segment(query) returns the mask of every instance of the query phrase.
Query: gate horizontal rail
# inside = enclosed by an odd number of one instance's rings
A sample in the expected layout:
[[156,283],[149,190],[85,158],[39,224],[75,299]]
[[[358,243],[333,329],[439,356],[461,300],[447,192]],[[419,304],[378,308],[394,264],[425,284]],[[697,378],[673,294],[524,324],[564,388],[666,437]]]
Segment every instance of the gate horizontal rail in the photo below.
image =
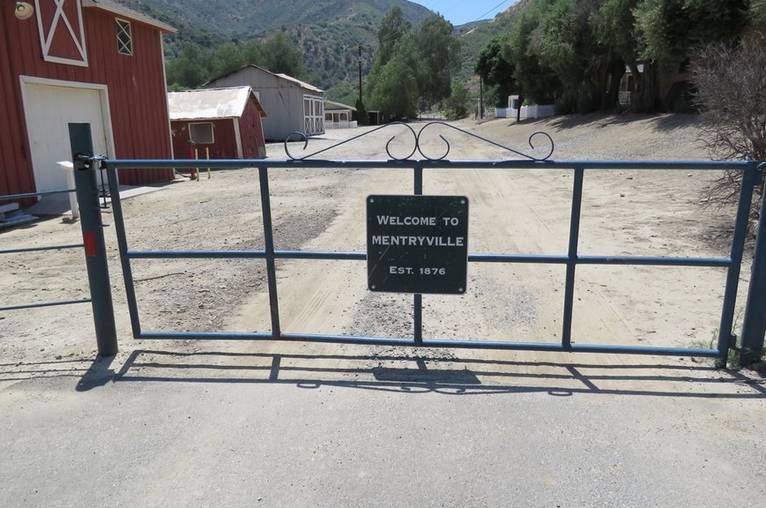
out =
[[[729,267],[732,262],[731,258],[716,257],[712,258],[645,256],[577,256],[575,260],[577,264],[596,265],[634,265],[657,266],[719,267]],[[264,250],[151,250],[149,251],[127,251],[126,256],[131,259],[239,259],[237,258],[265,259],[268,255]],[[554,255],[538,255],[468,254],[468,262],[491,263],[544,264],[567,264],[571,258]],[[332,260],[352,260],[365,261],[368,255],[363,252],[309,251],[286,251],[276,250],[272,256],[277,259]]]
[[[725,363],[729,351],[736,339],[732,332],[735,304],[747,228],[748,216],[759,171],[757,161],[562,161],[530,160],[473,161],[469,160],[329,160],[307,159],[277,160],[104,160],[113,201],[113,211],[134,338],[144,339],[265,340],[324,342],[393,346],[407,346],[636,354],[714,357]],[[396,338],[336,335],[286,333],[281,331],[275,261],[292,259],[365,261],[366,252],[350,252],[278,250],[274,249],[268,169],[320,169],[325,168],[396,170],[413,170],[415,196],[423,194],[423,170],[570,170],[574,172],[568,250],[566,254],[474,253],[468,255],[468,261],[475,263],[513,263],[566,265],[562,334],[559,342],[527,342],[423,338],[422,295],[415,293],[413,303],[413,338]],[[733,170],[742,172],[743,177],[729,257],[703,257],[584,255],[578,252],[584,176],[590,170],[681,170],[688,171]],[[691,348],[574,343],[571,336],[576,269],[577,265],[625,265],[727,268],[727,274],[717,348]],[[253,250],[129,250],[118,188],[117,170],[125,168],[161,169],[166,168],[201,168],[221,169],[258,169],[265,248]],[[131,270],[131,259],[191,259],[195,258],[222,259],[266,259],[271,322],[271,333],[142,331]]]
[[0,202],[24,199],[32,199],[46,196],[64,194],[75,193],[77,189],[66,189],[62,190],[58,190],[39,192],[21,193],[8,195],[4,195],[0,196]]
[[[92,299],[72,299],[68,300],[39,302],[23,304],[4,305],[0,307],[0,312],[5,312],[50,307],[89,303]],[[54,245],[35,247],[28,247],[5,249],[0,249],[0,255],[55,251],[85,248],[83,243],[76,244]],[[65,194],[75,193],[77,189],[64,189],[51,191],[27,193],[22,193],[0,196],[0,202],[4,202],[25,199],[30,199],[47,196]]]
[[[423,339],[419,346],[430,347],[469,349],[488,349],[563,352],[612,353],[675,356],[719,357],[717,349],[697,348],[685,348],[588,344],[572,344],[570,348],[565,349],[556,343],[477,340],[440,339]],[[393,346],[414,346],[413,341],[409,339],[378,337],[338,335],[284,333],[276,340],[304,342],[315,342]],[[153,339],[160,340],[270,340],[274,339],[273,335],[268,333],[182,332],[143,332],[140,338],[149,340]]]
[[9,249],[0,250],[0,255],[5,254],[16,254],[21,253],[40,252],[83,248],[85,244],[79,243],[81,244],[75,244],[59,245],[39,247],[29,247]]
[[175,168],[190,169],[197,168],[236,169],[265,167],[277,169],[283,168],[308,168],[319,169],[336,168],[359,169],[411,169],[417,166],[423,169],[437,169],[441,170],[456,169],[534,169],[538,170],[565,169],[646,170],[723,170],[728,169],[745,170],[759,164],[751,161],[663,160],[626,161],[606,161],[570,160],[566,161],[502,160],[495,161],[479,160],[326,160],[305,159],[285,160],[253,159],[224,159],[210,160],[211,164],[193,159],[123,159],[105,161],[106,166],[115,169],[164,169]]
[[13,311],[31,309],[79,304],[92,303],[92,299],[76,299],[72,300],[52,301],[37,303],[3,306],[0,307],[0,312],[5,311]]

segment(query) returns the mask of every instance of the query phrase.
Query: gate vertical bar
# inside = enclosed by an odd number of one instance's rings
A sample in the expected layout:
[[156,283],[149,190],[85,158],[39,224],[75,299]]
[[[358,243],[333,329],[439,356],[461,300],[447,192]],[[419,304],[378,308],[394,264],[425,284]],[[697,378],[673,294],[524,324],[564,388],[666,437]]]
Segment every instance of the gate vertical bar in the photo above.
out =
[[[422,345],[423,341],[422,336],[422,294],[414,294],[414,314],[413,319],[414,323],[414,341],[416,345]],[[414,195],[423,195],[423,168],[422,163],[416,162],[414,168]]]
[[139,312],[136,298],[134,282],[130,259],[127,254],[128,250],[128,245],[119,189],[119,182],[117,170],[107,163],[106,169],[109,191],[111,198],[112,210],[117,241],[126,294],[132,333],[134,338],[138,338],[141,334],[141,329]]
[[96,336],[99,355],[109,357],[117,354],[118,346],[108,266],[96,174],[95,160],[75,157],[74,167],[76,191],[85,250],[86,262]]
[[760,212],[757,237],[743,326],[741,359],[743,364],[747,365],[759,361],[764,350],[764,338],[766,334],[766,183],[763,179],[766,172],[766,162],[759,167],[761,181],[764,189]]
[[271,330],[273,338],[280,338],[281,332],[275,261],[275,255],[269,185],[268,170],[267,166],[261,166],[259,169],[259,178],[263,221],[265,250],[269,296],[271,320]]
[[570,227],[565,292],[564,309],[562,331],[562,347],[569,349],[571,346],[571,334],[573,310],[575,275],[577,262],[582,201],[584,174],[584,168],[576,167],[574,173],[574,177],[570,223]]
[[732,330],[735,310],[739,279],[752,201],[753,193],[757,175],[757,163],[752,163],[743,173],[742,181],[730,256],[731,262],[727,274],[723,306],[720,324],[717,348],[719,352],[719,362],[722,367],[726,368],[728,349],[734,345],[735,337]]

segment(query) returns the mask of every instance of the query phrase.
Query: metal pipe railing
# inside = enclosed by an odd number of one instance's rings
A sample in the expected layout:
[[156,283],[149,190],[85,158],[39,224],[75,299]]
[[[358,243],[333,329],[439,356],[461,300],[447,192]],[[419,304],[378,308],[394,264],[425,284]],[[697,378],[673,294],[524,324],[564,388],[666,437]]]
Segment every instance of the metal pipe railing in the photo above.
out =
[[58,250],[63,250],[83,248],[85,244],[70,244],[66,245],[59,245],[39,247],[30,247],[0,250],[0,255],[7,254],[32,253],[30,252],[42,252]]
[[[114,198],[114,217],[134,336],[138,338],[183,338],[309,340],[330,342],[437,347],[459,347],[558,351],[685,355],[716,357],[724,364],[729,350],[734,344],[731,332],[749,209],[756,178],[757,164],[746,161],[551,161],[547,160],[477,161],[417,160],[347,161],[297,159],[293,160],[109,160],[104,162]],[[534,254],[476,253],[467,255],[468,262],[496,263],[561,264],[567,267],[564,297],[564,315],[562,333],[559,344],[472,340],[468,341],[432,339],[423,338],[422,294],[413,294],[413,336],[409,339],[283,333],[280,327],[278,292],[275,261],[279,259],[330,260],[367,260],[364,252],[294,251],[274,249],[268,170],[274,168],[291,168],[404,169],[413,171],[413,194],[423,194],[424,170],[472,169],[493,170],[503,169],[572,170],[574,175],[568,251],[566,255]],[[736,219],[731,251],[729,257],[704,257],[583,255],[578,252],[584,173],[592,170],[735,170],[743,172],[743,183]],[[573,343],[571,333],[574,302],[575,270],[580,265],[618,265],[728,268],[717,349],[634,346],[621,346]],[[116,191],[117,171],[123,168],[190,168],[204,166],[216,169],[258,168],[265,244],[264,250],[158,250],[136,251],[128,248],[119,195]],[[160,259],[164,258],[249,258],[266,260],[271,320],[271,333],[236,333],[142,332],[130,266],[131,259]]]
[[72,193],[76,193],[76,189],[67,189],[61,190],[39,192],[23,193],[7,195],[0,195],[0,202],[16,200],[35,198],[53,195]]

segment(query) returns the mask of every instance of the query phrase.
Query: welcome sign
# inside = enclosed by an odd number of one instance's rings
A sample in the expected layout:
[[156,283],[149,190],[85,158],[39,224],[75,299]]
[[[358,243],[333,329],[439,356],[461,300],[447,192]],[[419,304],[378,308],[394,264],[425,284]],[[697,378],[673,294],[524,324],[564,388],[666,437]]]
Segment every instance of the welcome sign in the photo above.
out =
[[367,244],[368,286],[371,291],[386,292],[440,294],[463,294],[466,290],[467,268],[468,214],[468,198],[460,196],[371,195],[367,199]]

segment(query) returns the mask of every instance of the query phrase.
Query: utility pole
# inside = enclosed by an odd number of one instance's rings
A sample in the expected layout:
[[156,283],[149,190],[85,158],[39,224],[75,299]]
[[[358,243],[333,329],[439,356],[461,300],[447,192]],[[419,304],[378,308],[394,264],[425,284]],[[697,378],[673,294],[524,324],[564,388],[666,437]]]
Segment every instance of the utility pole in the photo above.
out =
[[358,69],[359,91],[359,99],[360,103],[363,103],[363,93],[362,70],[362,48],[361,44],[358,44]]

